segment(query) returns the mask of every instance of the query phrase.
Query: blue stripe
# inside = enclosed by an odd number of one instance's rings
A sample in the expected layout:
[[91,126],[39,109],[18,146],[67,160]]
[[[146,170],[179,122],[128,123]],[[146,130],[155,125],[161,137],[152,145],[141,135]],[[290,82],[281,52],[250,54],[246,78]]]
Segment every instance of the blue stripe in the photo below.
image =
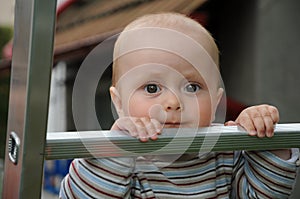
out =
[[123,194],[126,190],[126,186],[121,186],[117,184],[112,183],[104,179],[100,178],[89,171],[82,166],[80,165],[78,168],[78,173],[79,171],[80,175],[85,176],[85,179],[88,180],[89,183],[96,187],[100,189],[103,188],[105,188],[112,191],[114,190],[118,190],[119,193],[121,191]]

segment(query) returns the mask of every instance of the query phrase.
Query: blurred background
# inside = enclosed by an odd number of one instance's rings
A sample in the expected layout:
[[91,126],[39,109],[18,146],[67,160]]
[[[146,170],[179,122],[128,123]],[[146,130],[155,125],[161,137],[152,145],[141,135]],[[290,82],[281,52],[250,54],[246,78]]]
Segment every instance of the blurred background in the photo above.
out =
[[[225,1],[211,0],[97,0],[59,0],[57,6],[57,19],[55,41],[54,61],[51,84],[50,101],[48,120],[48,131],[69,131],[76,130],[72,114],[72,91],[77,72],[83,61],[92,49],[107,38],[121,31],[126,25],[137,17],[145,14],[168,11],[186,14],[203,24],[211,33],[220,49],[220,67],[226,91],[226,101],[227,105],[226,120],[234,120],[242,109],[251,105],[265,103],[274,105],[280,110],[280,123],[300,122],[300,91],[299,87],[300,83],[300,55],[300,24],[300,0],[253,0],[249,1],[229,0]],[[1,185],[2,181],[9,94],[14,22],[14,1],[8,0],[2,0],[0,10],[0,50],[1,54],[0,65],[0,169]],[[113,121],[108,92],[110,81],[111,70],[109,66],[100,80],[95,99],[97,116],[102,129],[109,129]],[[57,196],[60,181],[67,171],[70,160],[45,161],[44,186],[44,198]],[[97,125],[89,123],[87,118],[85,130],[95,130]],[[300,192],[298,182],[297,187],[291,198],[300,198]]]

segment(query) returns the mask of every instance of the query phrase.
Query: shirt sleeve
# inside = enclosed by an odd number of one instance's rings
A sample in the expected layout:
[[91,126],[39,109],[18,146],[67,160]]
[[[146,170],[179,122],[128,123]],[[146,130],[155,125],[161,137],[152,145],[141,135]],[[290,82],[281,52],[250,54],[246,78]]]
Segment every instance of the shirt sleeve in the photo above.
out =
[[60,191],[59,198],[118,198],[122,199],[125,198],[129,198],[130,194],[131,181],[133,165],[134,162],[132,158],[104,158],[100,159],[74,159],[70,165],[69,172],[62,181]]
[[232,195],[233,198],[268,198],[272,199],[279,198],[288,198],[292,191],[296,177],[297,169],[296,161],[295,156],[299,154],[292,150],[292,156],[290,160],[283,160],[278,157],[272,153],[268,151],[241,151],[235,152],[234,165],[234,176],[232,180],[232,188],[233,186]]
[[[292,163],[296,163],[296,165],[298,160],[299,162],[299,149],[297,148],[292,148],[291,151],[291,158],[288,160],[286,161]],[[298,164],[297,166],[299,166]]]

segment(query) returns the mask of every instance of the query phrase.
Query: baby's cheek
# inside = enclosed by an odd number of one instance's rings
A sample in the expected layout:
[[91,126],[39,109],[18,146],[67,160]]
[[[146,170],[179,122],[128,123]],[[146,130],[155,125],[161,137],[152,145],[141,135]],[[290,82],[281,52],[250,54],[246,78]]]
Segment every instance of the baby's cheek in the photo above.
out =
[[211,122],[212,118],[212,113],[211,108],[207,107],[200,109],[200,119],[199,126],[201,127],[210,126],[212,121]]
[[191,107],[187,110],[186,111],[187,117],[191,119],[193,124],[199,126],[197,127],[202,127],[209,126],[211,123],[211,113],[212,115],[211,109],[209,106],[205,106],[201,105],[203,106],[194,106],[193,108]]
[[134,100],[135,101],[131,100],[133,101],[129,104],[129,116],[134,117],[149,117],[149,110],[151,106],[148,105],[145,101],[143,102],[144,101]]

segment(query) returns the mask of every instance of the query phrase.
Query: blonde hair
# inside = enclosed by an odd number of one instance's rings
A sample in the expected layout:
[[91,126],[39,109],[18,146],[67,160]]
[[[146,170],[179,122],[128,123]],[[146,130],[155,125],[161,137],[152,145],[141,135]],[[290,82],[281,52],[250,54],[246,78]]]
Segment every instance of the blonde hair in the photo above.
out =
[[155,27],[166,28],[178,31],[188,35],[189,36],[203,46],[203,47],[211,57],[217,66],[219,65],[219,51],[217,46],[213,38],[209,32],[200,24],[196,21],[190,18],[185,15],[177,13],[160,13],[156,14],[151,14],[145,15],[135,20],[128,24],[120,34],[115,44],[114,49],[114,58],[112,80],[112,84],[115,85],[116,81],[116,67],[117,63],[116,61],[118,54],[118,48],[120,43],[122,39],[122,33],[131,30],[147,27]]

